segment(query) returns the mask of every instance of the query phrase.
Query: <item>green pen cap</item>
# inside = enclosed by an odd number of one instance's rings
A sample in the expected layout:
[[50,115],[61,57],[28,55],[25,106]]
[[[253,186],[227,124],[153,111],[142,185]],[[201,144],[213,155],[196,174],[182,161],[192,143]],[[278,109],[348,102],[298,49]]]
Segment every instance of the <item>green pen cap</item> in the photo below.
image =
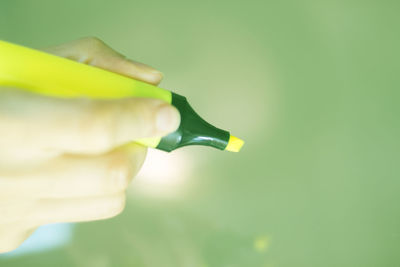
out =
[[229,132],[218,128],[210,124],[200,117],[189,104],[186,98],[176,93],[172,93],[172,100],[171,104],[177,108],[181,116],[181,122],[179,128],[174,132],[162,138],[156,148],[162,150],[169,152],[183,146],[194,145],[200,145],[213,147],[224,151],[229,142],[230,136]]

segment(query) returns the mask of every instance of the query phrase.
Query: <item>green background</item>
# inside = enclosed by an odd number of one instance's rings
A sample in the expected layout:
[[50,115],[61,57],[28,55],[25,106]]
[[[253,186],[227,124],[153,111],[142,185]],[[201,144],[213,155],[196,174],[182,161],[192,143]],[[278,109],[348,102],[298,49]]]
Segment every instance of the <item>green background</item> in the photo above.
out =
[[[141,173],[129,190],[129,200],[123,214],[111,220],[77,224],[71,243],[44,252],[0,259],[0,266],[102,266],[213,267],[250,266],[270,267],[297,266],[364,266],[400,266],[400,242],[399,97],[399,4],[395,1],[326,1],[316,0],[294,1],[125,1],[43,0],[39,1],[1,0],[0,5],[0,39],[34,47],[53,45],[86,36],[97,36],[117,50],[131,58],[149,64],[163,71],[165,77],[161,86],[185,95],[200,114],[216,125],[230,130],[247,142],[240,154],[224,152],[201,147],[188,147],[170,154],[149,155],[146,169],[163,170],[159,178],[167,180],[147,185],[146,190],[139,184]],[[174,179],[180,182],[169,183],[168,179]]]

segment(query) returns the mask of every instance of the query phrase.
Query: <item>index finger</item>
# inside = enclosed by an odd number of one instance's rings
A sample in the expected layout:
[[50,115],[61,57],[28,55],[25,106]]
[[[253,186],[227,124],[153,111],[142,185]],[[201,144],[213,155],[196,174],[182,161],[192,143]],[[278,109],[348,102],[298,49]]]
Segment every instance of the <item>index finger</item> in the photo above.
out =
[[41,50],[56,55],[74,60],[79,62],[97,67],[135,79],[148,83],[156,85],[160,83],[163,77],[161,72],[147,65],[129,59],[114,50],[98,38],[92,37],[87,37],[56,46],[48,47]]

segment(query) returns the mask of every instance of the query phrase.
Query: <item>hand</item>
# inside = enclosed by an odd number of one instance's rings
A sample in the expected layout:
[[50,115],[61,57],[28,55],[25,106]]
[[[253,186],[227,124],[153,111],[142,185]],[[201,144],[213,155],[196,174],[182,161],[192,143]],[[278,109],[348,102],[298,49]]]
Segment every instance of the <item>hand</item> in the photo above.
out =
[[[0,88],[0,253],[10,251],[19,246],[38,226],[49,223],[89,221],[113,217],[123,210],[125,203],[125,191],[132,178],[139,170],[145,158],[146,148],[131,142],[139,138],[162,136],[177,129],[180,121],[179,112],[172,106],[159,100],[134,98],[117,100],[61,99],[32,94],[18,89]],[[45,51],[111,71],[149,83],[158,84],[162,78],[161,73],[145,65],[128,60],[96,38],[84,38],[70,43],[44,49]]]

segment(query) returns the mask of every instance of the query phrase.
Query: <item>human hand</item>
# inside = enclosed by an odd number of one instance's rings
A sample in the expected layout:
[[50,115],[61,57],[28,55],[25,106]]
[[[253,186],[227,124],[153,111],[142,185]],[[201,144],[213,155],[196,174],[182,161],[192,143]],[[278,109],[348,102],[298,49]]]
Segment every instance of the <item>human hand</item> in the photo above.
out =
[[[114,100],[68,99],[53,98],[14,89],[0,87],[0,253],[11,251],[20,245],[38,226],[49,223],[90,221],[113,217],[123,210],[125,203],[125,191],[128,185],[143,163],[146,153],[145,147],[132,143],[135,139],[149,137],[162,136],[177,129],[180,122],[179,112],[172,106],[160,100],[134,98]],[[121,74],[132,78],[157,85],[162,79],[161,73],[145,65],[128,60],[96,38],[85,38],[58,46],[46,48],[44,51]]]

